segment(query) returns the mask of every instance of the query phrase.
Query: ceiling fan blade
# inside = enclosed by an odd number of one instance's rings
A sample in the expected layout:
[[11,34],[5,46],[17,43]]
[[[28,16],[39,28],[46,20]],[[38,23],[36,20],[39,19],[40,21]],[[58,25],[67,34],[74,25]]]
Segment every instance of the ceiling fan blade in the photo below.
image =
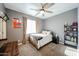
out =
[[48,3],[46,3],[42,6],[44,7],[48,5]]
[[39,9],[30,9],[36,11],[42,11]]
[[45,16],[45,13],[43,13],[42,16]]
[[43,8],[47,5],[49,4],[47,3],[41,3],[42,8]]
[[43,3],[41,3],[41,6],[43,6]]
[[34,15],[36,16],[41,13],[39,12]]
[[44,11],[48,13],[54,13],[51,11]]
[[49,3],[49,4],[45,6],[45,8],[49,8],[55,4],[56,3]]

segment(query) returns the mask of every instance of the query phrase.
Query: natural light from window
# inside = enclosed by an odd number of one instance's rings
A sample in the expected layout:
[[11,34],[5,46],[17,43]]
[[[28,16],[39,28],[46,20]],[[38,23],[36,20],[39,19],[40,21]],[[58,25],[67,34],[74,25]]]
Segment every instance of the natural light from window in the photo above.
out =
[[27,25],[26,34],[35,33],[36,33],[36,22],[37,21],[33,20],[28,19],[27,21]]

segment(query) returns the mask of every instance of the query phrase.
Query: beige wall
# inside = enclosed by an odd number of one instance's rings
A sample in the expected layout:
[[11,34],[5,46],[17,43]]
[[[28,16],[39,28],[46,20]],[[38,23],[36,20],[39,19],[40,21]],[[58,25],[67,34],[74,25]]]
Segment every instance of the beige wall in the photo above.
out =
[[[7,9],[8,10],[6,10],[9,17],[9,20],[7,22],[7,35],[8,41],[12,41],[21,40],[23,39],[23,28],[13,28],[12,25],[12,19],[14,18],[18,18],[22,20],[22,15],[20,15],[20,13],[12,11]],[[22,25],[23,25],[23,24],[22,23]]]
[[[22,28],[18,28],[14,29],[12,26],[12,18],[18,18],[22,20],[23,22],[23,17],[26,17],[33,20],[34,20],[38,19],[32,16],[27,15],[19,12],[8,9],[6,9],[6,11],[10,19],[10,20],[7,21],[7,33],[8,41],[21,40],[22,42],[23,38],[23,26]],[[42,27],[42,19],[40,23],[41,24],[40,29],[39,31],[38,29],[39,33],[41,31]],[[23,25],[23,24],[22,23],[22,25]]]
[[38,33],[42,31],[43,29],[43,21],[41,21],[38,17],[36,20],[36,32]]

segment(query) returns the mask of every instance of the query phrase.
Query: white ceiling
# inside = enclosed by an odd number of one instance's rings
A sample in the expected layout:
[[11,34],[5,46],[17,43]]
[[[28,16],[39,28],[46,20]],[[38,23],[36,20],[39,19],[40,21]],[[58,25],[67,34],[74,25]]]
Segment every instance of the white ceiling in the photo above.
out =
[[40,14],[37,16],[34,15],[38,12],[30,9],[32,8],[33,9],[40,9],[41,7],[40,3],[6,3],[4,4],[6,8],[10,9],[24,13],[32,16],[38,17],[42,19],[45,19],[49,17],[54,16],[58,14],[62,13],[75,8],[79,7],[79,4],[77,3],[54,3],[56,4],[52,6],[47,10],[53,11],[53,13],[49,14],[50,13],[46,13],[45,16],[40,15]]

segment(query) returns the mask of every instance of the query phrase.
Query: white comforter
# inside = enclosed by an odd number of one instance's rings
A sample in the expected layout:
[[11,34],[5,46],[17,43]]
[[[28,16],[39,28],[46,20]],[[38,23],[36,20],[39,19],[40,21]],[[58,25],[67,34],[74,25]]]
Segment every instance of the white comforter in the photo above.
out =
[[31,34],[31,36],[38,37],[43,37],[48,36],[46,34],[38,33],[34,34]]
[[[46,34],[39,33],[35,34],[31,34],[30,36],[31,40],[32,41],[34,45],[36,45],[37,50],[38,49],[51,41],[52,41],[52,35],[50,34]],[[39,40],[36,39],[39,38],[41,37],[43,37]],[[36,38],[36,37],[37,37],[38,38]]]

